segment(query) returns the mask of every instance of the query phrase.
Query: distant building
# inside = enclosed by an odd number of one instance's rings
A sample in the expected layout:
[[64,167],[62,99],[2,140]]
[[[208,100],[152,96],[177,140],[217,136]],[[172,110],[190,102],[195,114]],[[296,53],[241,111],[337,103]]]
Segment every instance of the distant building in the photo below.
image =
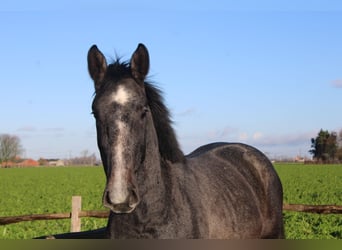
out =
[[27,159],[23,161],[18,163],[18,166],[21,167],[34,167],[39,166],[39,162],[32,159]]
[[16,165],[16,163],[11,161],[5,161],[7,162],[2,162],[0,165],[0,167],[5,168],[15,167]]
[[16,159],[18,160],[14,162],[13,161],[3,162],[0,166],[3,167],[9,168],[10,167],[34,167],[39,166],[39,162],[32,159],[28,159],[20,160]]
[[48,164],[48,166],[65,166],[65,164],[63,160],[57,159],[46,159]]
[[300,156],[296,156],[294,159],[294,162],[297,162],[304,163],[305,159],[305,158]]

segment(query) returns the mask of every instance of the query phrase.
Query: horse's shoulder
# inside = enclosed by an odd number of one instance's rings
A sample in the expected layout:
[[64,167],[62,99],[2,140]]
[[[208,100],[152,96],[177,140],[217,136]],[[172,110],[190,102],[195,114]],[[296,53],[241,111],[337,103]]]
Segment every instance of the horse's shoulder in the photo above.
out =
[[218,142],[201,146],[188,155],[186,157],[191,164],[192,165],[211,165],[215,162],[220,162],[225,165],[227,164],[236,168],[241,168],[241,166],[248,168],[257,169],[257,171],[273,171],[273,165],[265,155],[257,149],[249,145],[241,143],[230,143]]

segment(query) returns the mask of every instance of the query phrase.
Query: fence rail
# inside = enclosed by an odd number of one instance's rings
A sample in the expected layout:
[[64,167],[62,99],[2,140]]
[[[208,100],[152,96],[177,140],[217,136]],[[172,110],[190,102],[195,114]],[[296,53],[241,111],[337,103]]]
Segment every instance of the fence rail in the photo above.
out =
[[[105,218],[109,217],[109,211],[81,211],[81,196],[72,196],[72,211],[65,213],[43,214],[36,214],[30,215],[16,216],[0,217],[0,225],[4,225],[21,222],[27,221],[42,220],[70,219],[71,219],[71,232],[81,232],[81,223],[80,218],[84,217]],[[342,214],[342,205],[315,205],[293,204],[283,204],[283,210],[285,211],[304,212],[322,214]]]
[[322,214],[342,214],[342,206],[338,205],[313,205],[295,204],[284,204],[283,206],[283,210],[286,211],[304,212]]

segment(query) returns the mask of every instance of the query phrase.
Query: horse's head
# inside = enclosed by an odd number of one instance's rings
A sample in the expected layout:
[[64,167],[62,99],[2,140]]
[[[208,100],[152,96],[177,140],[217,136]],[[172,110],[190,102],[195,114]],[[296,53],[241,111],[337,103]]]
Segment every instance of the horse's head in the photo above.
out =
[[96,123],[98,144],[107,180],[103,196],[103,204],[114,212],[119,213],[128,213],[133,211],[138,204],[140,200],[135,173],[144,160],[145,154],[145,138],[146,116],[149,116],[149,108],[144,86],[144,80],[148,72],[149,66],[149,56],[145,45],[139,44],[131,59],[130,64],[119,63],[118,61],[108,66],[105,58],[95,45],[91,47],[88,53],[88,67],[91,78],[94,80],[96,94],[93,101],[92,108]]

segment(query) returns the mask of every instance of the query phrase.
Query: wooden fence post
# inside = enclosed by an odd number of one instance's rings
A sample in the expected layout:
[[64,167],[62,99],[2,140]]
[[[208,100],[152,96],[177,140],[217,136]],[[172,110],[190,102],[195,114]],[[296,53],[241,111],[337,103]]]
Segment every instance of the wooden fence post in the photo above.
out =
[[72,203],[71,220],[71,227],[70,231],[73,232],[80,232],[81,230],[81,217],[80,219],[79,214],[81,211],[81,196],[72,196]]

